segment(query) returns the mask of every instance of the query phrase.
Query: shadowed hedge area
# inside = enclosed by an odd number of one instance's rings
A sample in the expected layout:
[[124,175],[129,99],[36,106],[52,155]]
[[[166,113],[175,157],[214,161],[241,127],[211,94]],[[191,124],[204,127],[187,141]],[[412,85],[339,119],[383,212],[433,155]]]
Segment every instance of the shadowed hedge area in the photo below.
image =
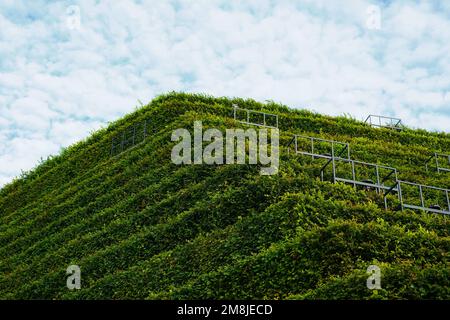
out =
[[[299,109],[292,109],[270,101],[265,103],[237,98],[218,98],[199,94],[169,93],[156,98],[148,104],[41,163],[0,190],[0,298],[5,299],[450,299],[450,219],[444,215],[407,210],[397,211],[396,196],[389,197],[389,209],[385,211],[383,197],[374,191],[318,179],[324,160],[288,153],[286,147],[294,133],[350,143],[352,159],[396,167],[399,171],[399,179],[450,189],[450,174],[425,169],[425,161],[435,152],[450,153],[450,135],[406,128],[402,131],[376,129],[348,117],[330,117]],[[176,165],[171,162],[172,131],[179,128],[193,129],[193,121],[202,121],[204,129],[249,128],[233,119],[233,106],[278,114],[280,133],[280,163],[278,175],[260,176],[260,165]],[[149,124],[146,138],[140,143],[112,157],[110,142],[143,120]],[[70,291],[66,285],[66,268],[75,264],[81,267],[81,290]],[[381,290],[368,290],[366,268],[375,264],[381,268]]]

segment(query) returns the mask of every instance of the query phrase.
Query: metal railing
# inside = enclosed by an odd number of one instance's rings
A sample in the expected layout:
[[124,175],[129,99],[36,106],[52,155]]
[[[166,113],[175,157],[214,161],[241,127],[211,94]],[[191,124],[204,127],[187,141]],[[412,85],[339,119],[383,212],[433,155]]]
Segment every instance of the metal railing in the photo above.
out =
[[110,155],[114,156],[119,154],[130,148],[143,142],[148,135],[149,131],[149,126],[151,120],[147,119],[134,124],[130,126],[124,130],[119,134],[112,138],[111,142],[111,146]]
[[[402,130],[403,128],[401,124],[401,119],[397,118],[375,115],[369,115],[364,122],[364,123],[368,123],[370,126],[375,127],[388,128],[398,130]],[[382,120],[388,120],[389,122],[388,123],[384,122],[383,124]]]
[[[353,160],[350,157],[350,147],[348,143],[337,141],[324,139],[308,136],[298,135],[294,135],[287,147],[289,153],[292,146],[296,154],[300,154],[310,156],[314,159],[319,158],[327,159],[328,161],[322,166],[320,175],[323,182],[326,168],[331,164],[332,168],[332,179],[334,183],[338,181],[352,184],[355,186],[363,186],[367,188],[374,188],[379,193],[383,190],[387,191],[392,188],[392,185],[384,185],[391,178],[397,181],[398,175],[397,169],[392,167]],[[375,182],[368,179],[358,179],[356,169],[359,166],[373,168],[375,175]],[[351,164],[351,179],[349,179],[338,176],[337,171],[337,165],[344,162]],[[331,153],[318,153],[316,146],[317,143],[323,143],[328,144],[331,148]],[[299,141],[300,139],[308,141],[308,150],[299,149]]]
[[[379,194],[383,189],[386,193],[388,190],[395,191],[395,185],[386,185],[385,183],[391,178],[397,181],[398,177],[398,172],[396,168],[390,167],[388,166],[370,163],[349,159],[340,158],[332,157],[321,169],[321,176],[322,182],[324,179],[324,174],[325,170],[330,163],[332,164],[332,178],[334,183],[338,182],[342,182],[346,183],[351,184],[356,188],[358,186],[362,186],[368,188],[374,188]],[[356,166],[369,168],[374,170],[375,177],[375,181],[368,179],[362,179],[357,177]],[[342,162],[351,164],[351,179],[338,176],[337,171],[337,165]],[[384,171],[385,173],[381,172]]]
[[[442,172],[440,171],[446,172],[450,172],[450,156],[449,154],[435,153],[425,162],[426,169],[428,172],[429,164],[434,158],[435,167],[438,173]],[[447,163],[448,167],[445,167],[441,166],[441,161],[440,163],[439,158],[445,158]]]
[[[326,168],[331,164],[332,168],[332,177],[333,183],[340,182],[351,184],[355,187],[360,186],[368,188],[374,188],[379,194],[384,189],[384,200],[385,208],[388,209],[387,199],[388,195],[397,192],[401,210],[408,209],[421,210],[429,212],[444,214],[450,214],[450,190],[421,184],[398,180],[398,173],[397,169],[392,167],[360,161],[354,160],[350,158],[350,147],[348,143],[308,136],[298,135],[294,135],[287,147],[289,153],[292,146],[296,154],[300,154],[310,156],[314,159],[318,158],[327,159],[327,162],[321,167],[320,174],[323,182]],[[137,123],[129,127],[116,136],[112,138],[111,145],[111,157],[119,154],[126,150],[143,142],[148,135],[150,122],[148,119]],[[260,126],[278,128],[278,115],[245,109],[234,106],[234,119],[242,123]],[[417,188],[419,204],[408,203],[403,193],[405,185]],[[441,167],[438,157],[446,157],[450,166],[450,155],[435,153],[425,163],[428,171],[428,165],[434,158],[437,171],[446,171],[450,172],[450,168]],[[356,166],[369,168],[374,170],[375,181],[368,179],[362,179],[357,176]],[[338,177],[337,166],[342,163],[350,164],[351,172],[351,178]],[[440,202],[430,205],[424,194],[426,190],[432,190],[441,194]],[[251,114],[257,114],[262,115],[262,122],[251,122]],[[299,147],[299,139],[307,140],[307,151]],[[238,110],[245,111],[246,115],[246,120],[240,120],[237,116]],[[326,144],[331,149],[331,153],[325,153],[322,146],[317,146],[317,144]],[[395,119],[396,121],[393,127],[397,128],[401,121],[400,119],[385,117],[380,118]],[[267,123],[267,117],[272,117],[275,121],[273,126]],[[386,184],[390,179],[394,180],[395,184]],[[373,116],[366,118],[366,122]],[[377,124],[370,123],[372,126]]]
[[[348,143],[330,140],[324,139],[308,136],[298,135],[294,135],[287,146],[289,154],[291,146],[293,143],[295,153],[305,155],[311,156],[313,159],[317,158],[321,158],[330,159],[335,156],[336,157],[342,157],[346,152],[346,158],[350,160],[350,148]],[[331,145],[331,153],[327,154],[325,153],[317,153],[316,143],[325,143]],[[309,150],[307,151],[299,149],[299,139],[307,140],[308,141]]]
[[[241,108],[235,105],[233,105],[233,116],[236,121],[246,124],[259,126],[273,128],[278,128],[278,115],[268,113],[264,112]],[[258,122],[252,121],[254,119],[251,119],[252,115],[258,115],[262,116],[262,121]],[[238,115],[239,110],[245,112],[245,119],[240,119]],[[272,119],[272,121],[269,125],[268,122],[270,122],[270,119]]]
[[[423,211],[444,214],[450,214],[450,200],[449,196],[450,190],[442,188],[414,183],[400,180],[397,180],[398,199],[400,203],[400,207],[402,211],[406,208]],[[417,188],[418,194],[418,199],[421,205],[406,203],[407,200],[404,195],[404,185],[412,186]],[[424,195],[426,190],[432,190],[441,194],[442,199],[441,200],[442,203],[434,203],[430,205],[425,204],[427,200]],[[391,189],[384,195],[385,205],[386,210],[387,208],[387,195],[391,193]],[[443,204],[443,207],[440,205]]]

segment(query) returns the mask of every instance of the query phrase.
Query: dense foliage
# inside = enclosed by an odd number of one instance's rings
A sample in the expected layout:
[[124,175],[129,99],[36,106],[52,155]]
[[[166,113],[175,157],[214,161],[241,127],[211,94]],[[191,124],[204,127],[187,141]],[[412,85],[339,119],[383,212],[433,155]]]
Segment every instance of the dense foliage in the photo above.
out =
[[[425,169],[424,163],[434,151],[450,152],[450,135],[409,129],[399,132],[386,129],[375,129],[348,117],[329,117],[302,110],[292,110],[273,102],[259,103],[252,100],[220,98],[179,93],[172,93],[155,98],[151,103],[49,159],[0,190],[0,299],[172,299],[237,298],[260,299],[450,299],[450,220],[446,216],[430,213],[396,210],[395,196],[390,199],[390,210],[384,210],[383,197],[372,190],[356,189],[350,186],[318,179],[323,161],[287,152],[286,146],[294,133],[349,142],[353,159],[396,167],[402,180],[450,188],[450,174]],[[256,165],[174,165],[170,160],[172,130],[179,128],[192,128],[193,120],[201,120],[205,127],[228,128],[243,126],[232,119],[232,103],[244,108],[268,111],[279,115],[281,155],[279,173],[272,176],[261,176]],[[145,120],[149,122],[149,135],[143,142],[111,157],[111,141],[135,124]],[[66,268],[73,264],[81,266],[82,290],[69,291],[66,285]],[[369,290],[366,286],[368,265],[378,265],[382,271],[381,290]]]

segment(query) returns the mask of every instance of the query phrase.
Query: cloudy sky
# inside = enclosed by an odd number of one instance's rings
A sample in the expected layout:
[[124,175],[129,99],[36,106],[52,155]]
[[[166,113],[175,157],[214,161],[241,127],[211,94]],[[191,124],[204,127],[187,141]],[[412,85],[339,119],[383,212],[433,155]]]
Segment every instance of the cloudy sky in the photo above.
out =
[[251,0],[131,1],[38,1],[0,0],[0,186],[19,174],[35,166],[37,161],[87,136],[93,131],[134,110],[139,100],[146,103],[159,94],[174,90],[206,93],[219,96],[249,97],[261,101],[270,99],[295,108],[305,108],[332,115],[350,114],[359,120],[371,113],[401,117],[408,126],[450,132],[450,1],[349,1]]

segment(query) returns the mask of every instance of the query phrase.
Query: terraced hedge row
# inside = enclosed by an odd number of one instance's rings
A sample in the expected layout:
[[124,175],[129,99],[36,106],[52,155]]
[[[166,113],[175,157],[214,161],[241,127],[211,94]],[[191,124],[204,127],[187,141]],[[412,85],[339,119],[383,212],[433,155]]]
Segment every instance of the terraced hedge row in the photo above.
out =
[[[0,191],[0,297],[10,299],[202,299],[206,298],[333,299],[343,298],[388,299],[450,298],[450,223],[448,217],[429,213],[395,210],[395,197],[390,198],[390,210],[384,211],[382,196],[374,192],[317,179],[324,161],[287,153],[287,145],[293,134],[311,135],[350,143],[353,159],[397,167],[400,179],[450,188],[450,174],[425,171],[424,162],[432,152],[450,152],[450,135],[407,129],[402,132],[372,128],[353,119],[320,115],[304,110],[293,110],[273,102],[262,104],[251,100],[220,98],[179,93],[170,93],[156,98],[149,104],[41,164]],[[281,155],[279,174],[272,176],[261,176],[257,165],[173,165],[170,160],[172,130],[179,128],[192,128],[195,120],[202,120],[204,128],[212,127],[222,129],[243,126],[232,119],[232,104],[246,108],[279,114]],[[145,119],[151,122],[151,134],[145,141],[114,157],[109,154],[111,140],[132,125]],[[79,265],[82,273],[82,290],[71,291],[66,288],[66,268],[73,263]],[[377,264],[382,270],[382,289],[373,291],[366,288],[367,266]]]

